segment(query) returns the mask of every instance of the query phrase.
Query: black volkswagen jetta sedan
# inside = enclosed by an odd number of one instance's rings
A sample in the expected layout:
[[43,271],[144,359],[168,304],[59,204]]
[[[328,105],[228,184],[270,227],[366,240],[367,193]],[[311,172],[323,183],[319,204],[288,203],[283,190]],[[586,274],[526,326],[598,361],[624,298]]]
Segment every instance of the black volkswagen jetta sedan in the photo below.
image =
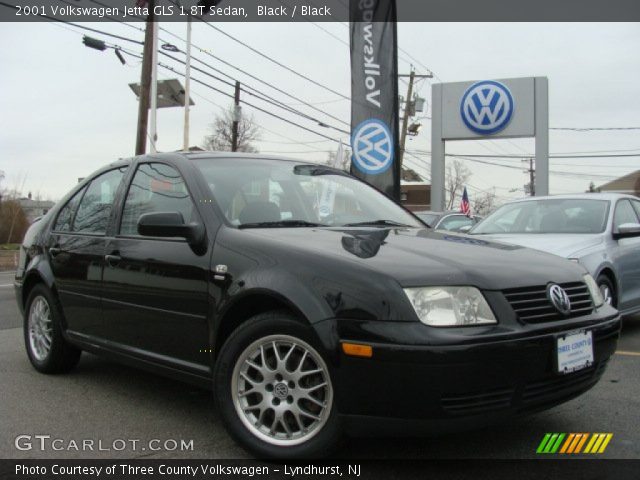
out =
[[472,427],[557,405],[586,391],[598,381],[616,347],[620,326],[619,312],[604,303],[593,280],[580,265],[541,252],[428,229],[410,213],[364,183],[343,172],[318,165],[249,154],[201,153],[148,155],[111,164],[85,179],[26,233],[15,281],[17,300],[24,314],[24,337],[28,356],[35,369],[44,373],[66,372],[77,364],[82,350],[213,389],[218,410],[233,437],[257,456],[285,458],[319,456],[336,444],[342,432],[380,434],[391,429],[423,434]]

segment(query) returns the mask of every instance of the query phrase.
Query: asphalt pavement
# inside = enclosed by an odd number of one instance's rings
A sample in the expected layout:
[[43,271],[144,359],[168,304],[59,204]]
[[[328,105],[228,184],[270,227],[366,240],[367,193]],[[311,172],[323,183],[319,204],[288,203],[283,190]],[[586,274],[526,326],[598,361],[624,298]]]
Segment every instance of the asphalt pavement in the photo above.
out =
[[[248,458],[247,453],[236,445],[225,431],[212,404],[211,393],[176,381],[153,375],[84,353],[77,368],[71,374],[50,376],[37,373],[28,362],[23,345],[20,317],[15,303],[11,273],[0,272],[0,458]],[[640,402],[640,316],[625,319],[617,354],[613,357],[603,379],[590,391],[578,398],[548,411],[481,430],[432,438],[346,439],[338,454],[342,458],[426,458],[430,459],[489,458],[505,459],[536,458],[536,448],[546,432],[612,432],[613,438],[601,458],[640,458],[640,431],[637,426]]]

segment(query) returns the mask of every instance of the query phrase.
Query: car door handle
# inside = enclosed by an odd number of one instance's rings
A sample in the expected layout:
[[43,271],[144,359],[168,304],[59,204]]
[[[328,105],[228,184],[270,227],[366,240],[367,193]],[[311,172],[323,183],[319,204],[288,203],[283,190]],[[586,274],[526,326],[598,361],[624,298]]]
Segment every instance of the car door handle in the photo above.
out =
[[59,248],[55,247],[50,247],[49,250],[50,255],[53,257],[57,256],[58,254],[62,252],[63,251]]
[[106,262],[109,266],[114,267],[120,262],[121,258],[119,255],[117,255],[109,254],[104,257]]

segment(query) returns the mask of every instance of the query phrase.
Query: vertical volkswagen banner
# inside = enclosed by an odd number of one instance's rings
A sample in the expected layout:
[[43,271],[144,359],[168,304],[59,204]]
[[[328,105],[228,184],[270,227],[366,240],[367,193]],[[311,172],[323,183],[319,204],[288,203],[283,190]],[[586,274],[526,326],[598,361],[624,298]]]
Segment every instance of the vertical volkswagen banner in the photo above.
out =
[[352,86],[351,135],[352,156],[351,173],[359,177],[396,200],[400,199],[400,166],[396,159],[398,148],[398,104],[396,30],[396,9],[395,0],[350,0],[350,37]]

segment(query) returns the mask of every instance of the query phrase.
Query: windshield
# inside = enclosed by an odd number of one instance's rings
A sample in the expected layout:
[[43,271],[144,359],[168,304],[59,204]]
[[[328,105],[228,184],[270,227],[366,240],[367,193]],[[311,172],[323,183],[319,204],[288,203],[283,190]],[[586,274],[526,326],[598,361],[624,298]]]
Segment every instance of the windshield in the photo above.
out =
[[345,174],[320,165],[302,164],[286,161],[263,159],[198,159],[193,162],[202,173],[211,190],[215,201],[231,224],[242,228],[260,227],[350,226],[356,224],[374,224],[382,227],[395,225],[417,227],[423,226],[414,217],[372,187]]
[[501,207],[476,226],[470,233],[475,234],[513,233],[528,234],[577,234],[602,233],[605,228],[609,202],[602,200],[580,199],[546,199],[511,203]]

